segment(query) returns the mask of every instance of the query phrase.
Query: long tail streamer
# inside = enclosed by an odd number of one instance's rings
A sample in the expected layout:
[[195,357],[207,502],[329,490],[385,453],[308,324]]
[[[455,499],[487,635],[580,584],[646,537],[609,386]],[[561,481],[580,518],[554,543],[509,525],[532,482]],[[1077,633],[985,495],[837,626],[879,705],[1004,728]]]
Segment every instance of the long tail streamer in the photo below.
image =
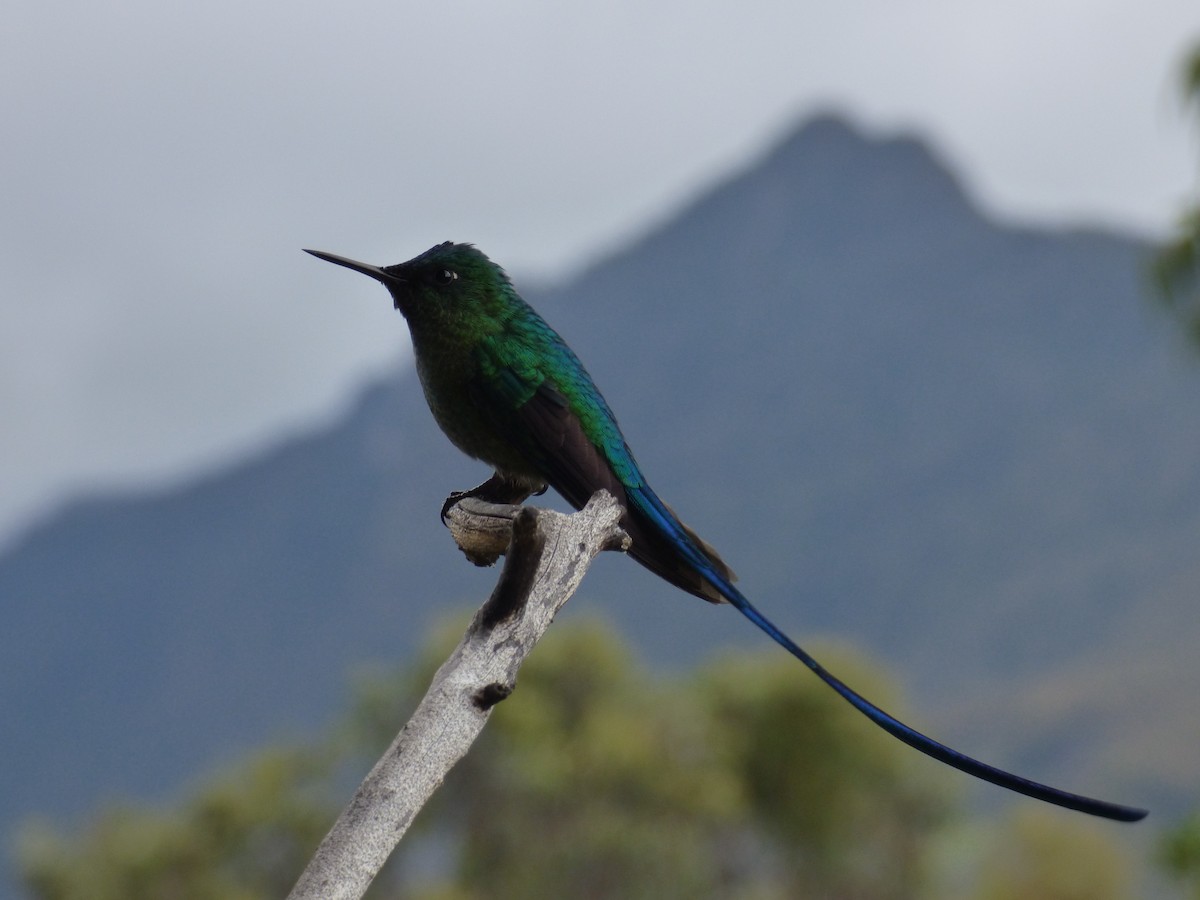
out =
[[747,618],[808,667],[827,684],[874,723],[895,737],[923,753],[968,774],[1010,790],[1056,805],[1092,815],[1127,822],[1139,821],[1147,815],[1147,811],[1083,796],[1042,784],[1005,771],[967,756],[915,730],[868,701],[832,674],[763,615],[736,589],[727,584],[720,586],[727,599]]
[[1148,814],[1145,810],[1078,795],[1010,773],[972,758],[917,731],[881,709],[856,692],[831,673],[750,603],[748,599],[714,568],[710,560],[695,544],[674,515],[651,490],[644,488],[630,496],[638,507],[669,534],[686,557],[715,589],[748,619],[806,666],[848,702],[879,727],[915,749],[943,763],[980,779],[1045,802],[1103,818],[1127,822],[1139,821]]

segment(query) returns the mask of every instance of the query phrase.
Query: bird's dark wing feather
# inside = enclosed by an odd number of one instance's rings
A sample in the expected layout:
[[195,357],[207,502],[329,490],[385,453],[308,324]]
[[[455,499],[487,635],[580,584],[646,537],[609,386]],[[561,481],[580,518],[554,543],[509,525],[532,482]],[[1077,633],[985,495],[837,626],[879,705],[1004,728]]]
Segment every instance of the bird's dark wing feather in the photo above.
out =
[[620,441],[626,479],[621,479],[605,450],[587,432],[566,396],[545,378],[531,391],[528,377],[512,367],[491,370],[500,377],[479,380],[472,386],[472,398],[480,411],[512,446],[517,447],[537,472],[576,509],[582,508],[596,491],[603,489],[611,493],[626,511],[620,523],[631,539],[630,556],[660,577],[687,592],[711,602],[725,602],[724,598],[681,551],[676,531],[680,531],[730,583],[736,576],[708,544],[669,511],[665,518],[657,512],[666,507],[655,496],[653,505],[645,502],[650,491],[613,421],[612,428]]

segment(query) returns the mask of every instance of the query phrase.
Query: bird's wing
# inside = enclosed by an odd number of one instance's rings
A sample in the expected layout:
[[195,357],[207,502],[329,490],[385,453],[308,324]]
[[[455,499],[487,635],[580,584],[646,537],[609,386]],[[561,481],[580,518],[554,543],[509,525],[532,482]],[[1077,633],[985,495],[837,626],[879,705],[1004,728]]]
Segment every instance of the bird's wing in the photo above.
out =
[[582,508],[597,490],[607,489],[626,510],[621,525],[631,538],[630,556],[666,581],[709,602],[725,602],[723,597],[700,572],[684,547],[689,541],[729,583],[736,577],[714,549],[683,523],[649,488],[608,407],[583,368],[563,344],[552,348],[564,356],[557,360],[553,376],[528,355],[498,343],[484,343],[480,349],[480,367],[486,376],[474,381],[471,396],[481,414],[574,508]]
[[484,376],[472,382],[471,397],[479,412],[511,446],[515,448],[573,507],[581,508],[597,490],[606,489],[622,503],[626,503],[625,488],[597,442],[587,435],[581,417],[574,412],[566,395],[538,362],[523,354],[507,349],[500,342],[483,342],[478,351],[480,369]]

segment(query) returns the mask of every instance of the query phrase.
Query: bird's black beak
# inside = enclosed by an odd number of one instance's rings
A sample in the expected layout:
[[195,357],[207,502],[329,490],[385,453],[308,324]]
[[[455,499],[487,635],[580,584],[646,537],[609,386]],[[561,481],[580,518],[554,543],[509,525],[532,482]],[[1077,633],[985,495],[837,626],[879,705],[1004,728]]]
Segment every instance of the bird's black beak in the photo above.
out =
[[402,279],[392,275],[380,267],[322,251],[305,249],[305,252],[325,261],[348,268],[368,276],[390,287],[403,283]]

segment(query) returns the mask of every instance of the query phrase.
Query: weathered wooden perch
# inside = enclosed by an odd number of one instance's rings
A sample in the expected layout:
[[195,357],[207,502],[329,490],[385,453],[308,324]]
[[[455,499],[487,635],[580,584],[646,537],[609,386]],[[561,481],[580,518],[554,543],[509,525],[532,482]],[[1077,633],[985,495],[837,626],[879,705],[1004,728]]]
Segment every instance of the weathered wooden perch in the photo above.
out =
[[452,767],[465,754],[486,723],[492,708],[514,690],[518,669],[560,609],[579,586],[594,556],[603,549],[628,549],[628,539],[618,527],[621,509],[609,493],[601,491],[578,514],[566,515],[549,510],[494,504],[467,497],[448,510],[446,519],[456,543],[476,565],[488,565],[504,554],[507,559],[494,591],[475,616],[460,644],[436,673],[424,698],[382,758],[376,763],[317,850],[289,896],[289,900],[349,900],[362,896],[417,814]]

